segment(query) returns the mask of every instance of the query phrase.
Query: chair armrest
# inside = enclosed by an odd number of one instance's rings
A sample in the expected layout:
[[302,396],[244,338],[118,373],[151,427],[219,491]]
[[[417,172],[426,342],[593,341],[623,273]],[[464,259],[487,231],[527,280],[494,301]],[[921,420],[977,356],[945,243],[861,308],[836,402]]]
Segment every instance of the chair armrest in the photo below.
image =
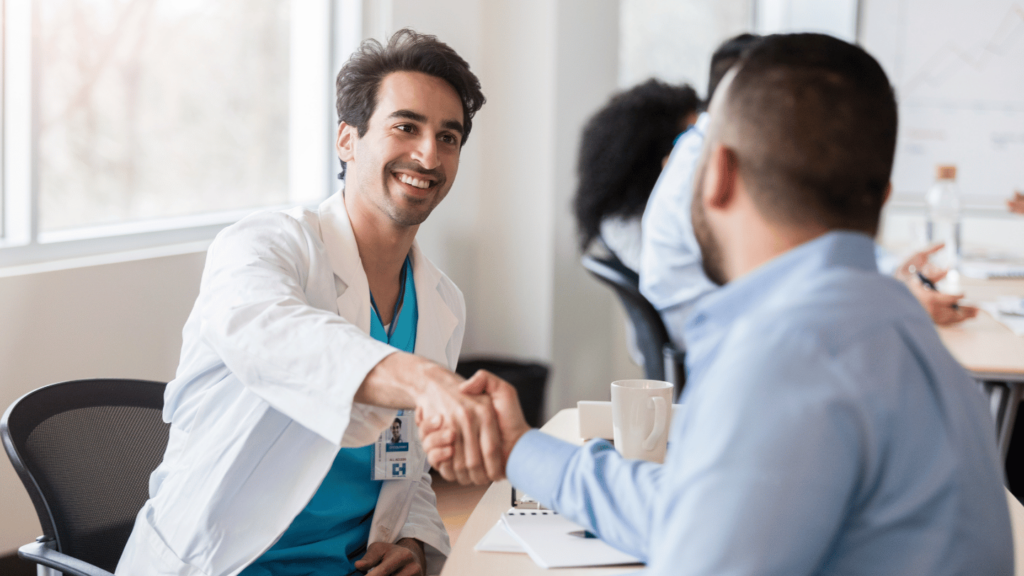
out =
[[110,573],[90,564],[57,551],[48,546],[49,542],[37,541],[20,547],[17,554],[22,558],[41,565],[58,570],[66,576],[114,576]]

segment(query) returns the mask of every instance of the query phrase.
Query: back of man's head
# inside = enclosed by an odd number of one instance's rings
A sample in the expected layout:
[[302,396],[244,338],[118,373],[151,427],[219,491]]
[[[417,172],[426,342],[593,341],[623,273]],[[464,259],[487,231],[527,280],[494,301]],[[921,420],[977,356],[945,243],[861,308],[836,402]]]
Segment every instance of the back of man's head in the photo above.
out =
[[743,55],[725,91],[713,105],[714,133],[708,136],[736,152],[739,172],[758,211],[769,221],[788,226],[822,226],[828,229],[850,229],[875,234],[891,172],[897,132],[897,110],[894,93],[881,66],[865,50],[829,36],[817,34],[793,34],[766,37]]

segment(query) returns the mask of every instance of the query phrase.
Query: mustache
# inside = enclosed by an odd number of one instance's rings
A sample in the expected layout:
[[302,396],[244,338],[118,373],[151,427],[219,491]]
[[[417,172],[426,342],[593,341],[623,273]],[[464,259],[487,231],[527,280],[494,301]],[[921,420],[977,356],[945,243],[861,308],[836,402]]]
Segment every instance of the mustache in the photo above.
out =
[[404,170],[413,172],[427,179],[431,179],[440,183],[446,180],[443,170],[437,169],[426,169],[415,162],[395,162],[388,165],[389,171]]

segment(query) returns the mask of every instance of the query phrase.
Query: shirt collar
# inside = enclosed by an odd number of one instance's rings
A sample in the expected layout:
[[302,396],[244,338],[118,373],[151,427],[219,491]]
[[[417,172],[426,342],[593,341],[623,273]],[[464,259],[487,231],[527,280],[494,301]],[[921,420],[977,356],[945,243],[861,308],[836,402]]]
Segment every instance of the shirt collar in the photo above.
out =
[[707,127],[710,121],[710,117],[708,112],[704,110],[698,117],[691,129],[701,136],[706,135]]
[[877,271],[873,240],[865,234],[851,231],[832,231],[787,251],[740,278],[730,282],[698,302],[684,327],[684,337],[688,345],[688,354],[698,363],[712,355],[715,344],[736,319],[763,306],[781,292],[789,293],[799,285],[830,268],[845,267],[869,271]]

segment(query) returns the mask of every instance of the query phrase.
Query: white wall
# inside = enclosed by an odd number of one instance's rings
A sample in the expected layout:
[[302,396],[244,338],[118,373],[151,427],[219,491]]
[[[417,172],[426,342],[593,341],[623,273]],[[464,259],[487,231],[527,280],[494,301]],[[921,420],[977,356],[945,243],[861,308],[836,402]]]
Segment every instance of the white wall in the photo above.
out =
[[577,183],[575,169],[581,131],[589,117],[604,104],[617,88],[619,49],[619,2],[615,0],[563,0],[557,3],[555,65],[555,109],[553,142],[555,147],[554,198],[554,259],[552,379],[548,397],[549,412],[574,405],[580,400],[610,400],[610,381],[631,376],[613,373],[613,357],[626,355],[625,348],[619,347],[616,337],[623,329],[616,321],[615,309],[619,306],[609,289],[597,283],[581,266],[574,218],[571,211],[571,204]]
[[[4,409],[22,395],[43,385],[66,380],[99,377],[118,377],[168,381],[173,377],[181,345],[181,329],[196,297],[205,253],[193,253],[0,278],[0,409]],[[7,457],[0,464],[0,555],[9,553],[41,534],[32,505]]]
[[688,83],[700,94],[705,94],[710,66],[710,57],[722,41],[743,32],[750,32],[753,20],[753,0],[621,0],[621,25],[622,30],[619,78],[620,87],[627,88],[653,77],[672,83]]

